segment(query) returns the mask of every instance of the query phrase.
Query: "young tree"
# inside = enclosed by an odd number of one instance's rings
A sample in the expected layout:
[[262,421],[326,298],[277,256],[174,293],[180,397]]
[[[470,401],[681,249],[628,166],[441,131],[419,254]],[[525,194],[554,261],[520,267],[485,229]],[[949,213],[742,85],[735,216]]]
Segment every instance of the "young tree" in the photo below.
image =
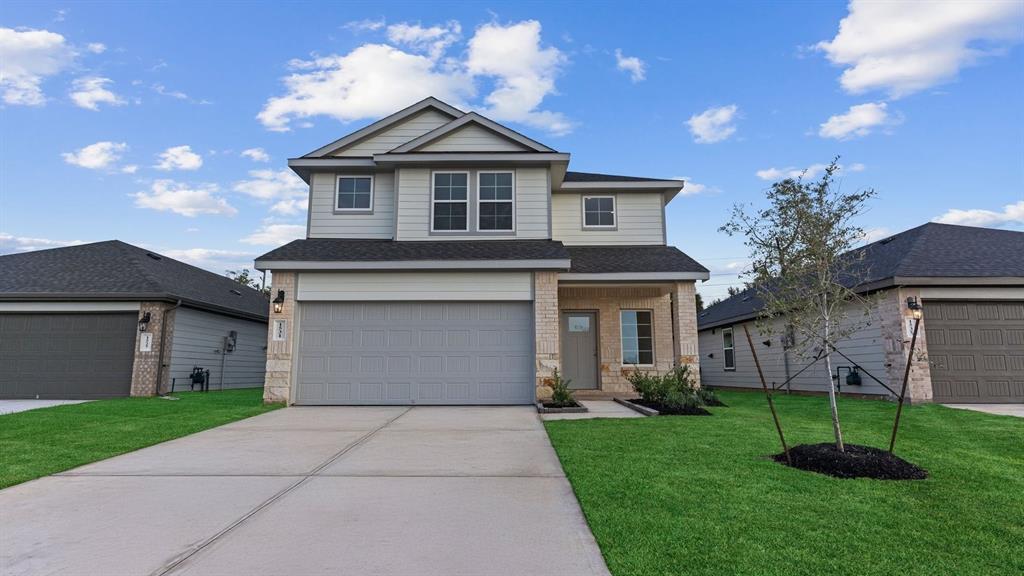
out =
[[852,249],[864,239],[864,231],[852,221],[865,211],[866,204],[875,194],[872,188],[848,194],[841,192],[834,177],[840,169],[836,158],[826,169],[821,179],[815,182],[805,181],[802,177],[775,182],[767,192],[768,208],[754,210],[742,205],[735,205],[729,222],[720,229],[728,234],[743,236],[751,254],[750,282],[763,302],[757,325],[763,333],[792,333],[794,351],[804,359],[824,357],[829,379],[827,388],[836,447],[840,451],[845,451],[832,374],[831,353],[839,342],[867,324],[869,303],[853,290],[863,275],[863,255]]
[[226,270],[226,276],[243,285],[260,291],[265,294],[269,294],[269,289],[261,285],[260,281],[252,276],[250,270],[246,268],[240,271],[230,270]]

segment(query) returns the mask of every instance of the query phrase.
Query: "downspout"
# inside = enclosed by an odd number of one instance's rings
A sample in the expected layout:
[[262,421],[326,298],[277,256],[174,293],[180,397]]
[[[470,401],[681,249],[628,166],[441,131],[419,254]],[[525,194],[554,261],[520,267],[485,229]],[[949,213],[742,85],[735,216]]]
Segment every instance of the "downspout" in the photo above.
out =
[[163,311],[163,320],[161,324],[160,343],[160,349],[158,359],[158,369],[156,387],[156,396],[163,396],[160,391],[162,376],[164,369],[164,361],[165,339],[167,327],[168,313],[177,309],[182,305],[182,300],[178,299],[176,304],[170,308]]

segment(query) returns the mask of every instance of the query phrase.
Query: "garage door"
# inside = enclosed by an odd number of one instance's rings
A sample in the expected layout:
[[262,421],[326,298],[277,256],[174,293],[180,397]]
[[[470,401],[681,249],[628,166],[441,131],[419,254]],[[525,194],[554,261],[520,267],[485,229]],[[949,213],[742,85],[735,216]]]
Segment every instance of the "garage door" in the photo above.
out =
[[300,304],[300,337],[296,402],[300,404],[390,404],[394,405],[431,404],[527,404],[533,401],[535,392],[532,344],[532,302],[311,302]]
[[125,396],[130,392],[137,320],[137,312],[101,314],[44,314],[0,313],[0,398],[92,399]]
[[994,302],[942,301],[927,301],[924,307],[927,344],[934,398],[938,402],[985,403],[1005,403],[1024,402],[1024,302],[1016,301]]

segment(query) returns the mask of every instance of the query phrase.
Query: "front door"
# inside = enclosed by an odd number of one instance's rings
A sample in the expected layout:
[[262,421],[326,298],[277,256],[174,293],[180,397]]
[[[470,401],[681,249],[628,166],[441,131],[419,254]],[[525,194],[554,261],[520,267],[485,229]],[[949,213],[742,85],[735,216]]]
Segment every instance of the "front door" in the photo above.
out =
[[598,358],[596,312],[563,312],[561,316],[561,343],[562,377],[571,380],[569,387],[573,389],[598,389]]

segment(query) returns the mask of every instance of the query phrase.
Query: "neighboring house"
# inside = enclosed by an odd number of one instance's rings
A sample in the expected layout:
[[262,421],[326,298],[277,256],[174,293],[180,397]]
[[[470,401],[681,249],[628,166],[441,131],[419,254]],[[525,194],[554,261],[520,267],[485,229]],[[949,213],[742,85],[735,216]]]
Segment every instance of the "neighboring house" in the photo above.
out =
[[0,256],[0,398],[92,399],[125,396],[148,396],[169,391],[175,379],[175,390],[187,390],[194,365],[210,370],[211,389],[263,386],[267,332],[268,300],[262,293],[221,276],[119,241],[108,241],[89,244]]
[[[864,269],[856,290],[873,299],[869,312],[870,323],[837,346],[853,363],[834,353],[831,360],[840,378],[841,392],[892,397],[892,393],[860,371],[861,385],[846,386],[846,375],[855,363],[898,393],[903,379],[914,321],[906,303],[910,297],[921,305],[923,314],[909,380],[909,395],[913,401],[996,403],[1024,402],[1024,233],[1011,231],[929,223],[857,249]],[[698,316],[702,382],[717,387],[761,388],[743,326],[748,327],[768,384],[780,386],[810,362],[788,350],[782,337],[760,336],[753,322],[762,304],[753,289],[749,289],[705,309]],[[828,379],[821,361],[792,380],[791,390],[826,392]],[[863,309],[850,307],[851,319],[862,320]]]
[[559,152],[475,113],[466,113],[431,97],[288,163],[310,186],[307,236],[257,258],[257,269],[271,270],[276,311],[272,312],[265,399],[300,404],[527,404],[550,393],[549,383],[555,369],[584,395],[630,394],[626,373],[634,369],[665,371],[678,362],[697,365],[695,281],[709,278],[705,268],[666,242],[665,207],[683,187],[683,181],[570,172],[569,154]]

